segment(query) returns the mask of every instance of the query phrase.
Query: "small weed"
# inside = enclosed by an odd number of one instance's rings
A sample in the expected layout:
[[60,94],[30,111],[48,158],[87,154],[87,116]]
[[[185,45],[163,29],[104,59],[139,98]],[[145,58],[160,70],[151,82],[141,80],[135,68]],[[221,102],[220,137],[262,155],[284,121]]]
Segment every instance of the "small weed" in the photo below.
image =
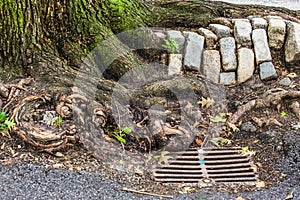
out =
[[165,42],[166,43],[161,46],[166,49],[167,49],[172,53],[178,53],[179,51],[179,46],[175,40],[174,38],[169,38],[171,39],[166,39],[164,40]]
[[249,151],[249,147],[247,146],[246,146],[242,147],[243,154],[244,153],[245,153]]
[[7,115],[6,111],[2,110],[0,113],[0,122],[2,123],[6,120],[8,119],[8,113]]
[[63,118],[60,116],[56,117],[56,118],[54,122],[54,126],[55,125],[59,127],[61,127],[62,121],[63,123]]
[[118,140],[120,142],[125,144],[126,143],[126,139],[123,137],[131,133],[131,129],[128,127],[123,128],[121,131],[115,131],[109,134],[111,136]]
[[280,113],[282,117],[286,117],[287,115],[287,113],[283,111]]
[[0,113],[0,128],[1,132],[4,131],[12,131],[12,130],[15,125],[15,124],[11,119],[10,121],[9,116],[6,111],[2,110]]

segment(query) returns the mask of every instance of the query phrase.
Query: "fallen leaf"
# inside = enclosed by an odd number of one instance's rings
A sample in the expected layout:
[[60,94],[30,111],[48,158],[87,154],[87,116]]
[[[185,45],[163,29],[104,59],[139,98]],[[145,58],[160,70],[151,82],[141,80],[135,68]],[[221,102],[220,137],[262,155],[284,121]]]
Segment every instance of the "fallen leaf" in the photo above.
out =
[[264,188],[265,186],[265,182],[263,181],[259,181],[261,182],[256,183],[256,187],[259,188]]
[[163,163],[165,164],[169,164],[169,160],[173,157],[169,156],[166,155],[170,152],[166,151],[162,151],[160,155],[159,156],[155,156],[154,158],[158,158],[158,163],[159,165]]
[[282,76],[284,76],[288,75],[288,70],[283,70],[282,72]]
[[257,153],[254,151],[246,151],[248,152],[244,152],[243,155],[250,157],[255,155]]
[[107,136],[106,135],[105,140],[110,141],[113,139],[109,136]]
[[52,167],[56,169],[59,168],[63,167],[64,165],[60,163],[56,163],[58,164],[53,164]]
[[282,173],[280,174],[280,178],[283,178],[287,176],[286,174]]
[[[136,125],[137,127],[142,128],[144,126],[139,122],[137,122]],[[111,141],[111,138],[110,139]]]
[[242,155],[251,157],[252,156],[253,156],[257,153],[254,151],[250,151],[248,146],[244,146],[246,147],[242,147]]
[[182,189],[178,191],[180,194],[184,194],[191,193],[194,189],[190,187],[183,187]]
[[171,114],[173,112],[170,110],[165,110],[165,112],[164,110],[165,114]]
[[244,200],[244,198],[240,197],[238,197],[234,200]]
[[295,73],[291,73],[287,75],[287,77],[292,78],[296,78],[297,76],[297,74]]
[[294,195],[293,195],[295,191],[295,187],[284,199],[284,200],[288,200],[293,199]]
[[216,123],[222,122],[226,122],[227,118],[226,119],[226,114],[224,113],[220,113],[214,117],[212,117],[211,116],[210,121]]
[[228,145],[229,145],[233,142],[231,140],[220,137],[216,137],[218,138],[212,138],[210,141],[217,146],[222,146],[227,144]]
[[259,162],[257,162],[256,165],[260,168],[262,168],[263,167],[261,163]]
[[203,96],[201,99],[201,101],[198,101],[198,104],[201,104],[202,108],[208,108],[212,106],[215,102],[212,98],[211,100],[210,97],[209,98],[208,96],[206,100]]
[[204,143],[203,142],[201,139],[197,138],[196,137],[195,141],[198,146],[200,146]]
[[1,149],[2,150],[4,150],[6,143],[4,142],[1,146],[0,150]]
[[249,151],[249,147],[247,146],[243,147],[242,146],[242,151],[245,152]]
[[251,167],[251,168],[255,174],[257,171],[257,167]]

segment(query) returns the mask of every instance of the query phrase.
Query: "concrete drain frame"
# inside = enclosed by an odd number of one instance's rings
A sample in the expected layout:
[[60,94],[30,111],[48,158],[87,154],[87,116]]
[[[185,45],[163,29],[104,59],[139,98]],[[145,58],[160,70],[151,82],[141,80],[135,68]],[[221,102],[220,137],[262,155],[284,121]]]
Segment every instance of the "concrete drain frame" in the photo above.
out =
[[255,185],[258,181],[257,168],[251,160],[249,156],[245,155],[240,147],[231,147],[229,148],[207,148],[199,149],[193,148],[180,152],[169,152],[165,156],[169,156],[168,162],[157,166],[152,170],[154,181],[171,184],[182,184],[196,186],[208,186],[214,183],[230,184],[234,184]]

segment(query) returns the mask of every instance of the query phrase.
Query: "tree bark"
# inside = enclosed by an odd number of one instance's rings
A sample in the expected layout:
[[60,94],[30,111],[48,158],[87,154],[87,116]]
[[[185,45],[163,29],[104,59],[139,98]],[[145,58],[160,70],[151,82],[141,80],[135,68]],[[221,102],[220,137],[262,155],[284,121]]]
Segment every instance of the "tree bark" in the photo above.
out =
[[[146,21],[144,17],[147,13],[147,9],[142,3],[135,0],[107,1],[95,0],[91,1],[81,0],[80,1],[74,0],[68,1],[64,0],[56,1],[52,0],[48,1],[44,0],[39,1],[35,0],[24,0],[10,1],[0,0],[0,11],[0,43],[1,49],[0,53],[2,70],[1,77],[6,78],[17,75],[29,75],[33,72],[44,73],[51,73],[51,69],[47,69],[43,66],[38,65],[43,62],[47,64],[47,68],[51,68],[55,65],[55,71],[63,71],[67,68],[78,68],[84,56],[106,38],[120,31],[131,29],[144,25]],[[68,70],[67,74],[71,73],[72,70]]]

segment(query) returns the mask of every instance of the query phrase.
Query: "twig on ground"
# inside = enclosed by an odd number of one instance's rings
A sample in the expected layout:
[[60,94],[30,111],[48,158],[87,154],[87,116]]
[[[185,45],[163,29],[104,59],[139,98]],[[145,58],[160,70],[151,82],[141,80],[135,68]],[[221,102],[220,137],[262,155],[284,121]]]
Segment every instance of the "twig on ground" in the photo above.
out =
[[148,195],[157,197],[166,198],[173,198],[173,196],[168,195],[164,195],[152,193],[140,191],[135,190],[126,188],[124,186],[123,191],[125,191],[130,192],[138,194]]
[[232,124],[235,124],[239,119],[241,117],[248,111],[249,111],[255,106],[256,102],[256,100],[251,100],[250,102],[246,103],[246,104],[239,107],[237,111],[237,112],[234,113],[231,117],[229,122]]

